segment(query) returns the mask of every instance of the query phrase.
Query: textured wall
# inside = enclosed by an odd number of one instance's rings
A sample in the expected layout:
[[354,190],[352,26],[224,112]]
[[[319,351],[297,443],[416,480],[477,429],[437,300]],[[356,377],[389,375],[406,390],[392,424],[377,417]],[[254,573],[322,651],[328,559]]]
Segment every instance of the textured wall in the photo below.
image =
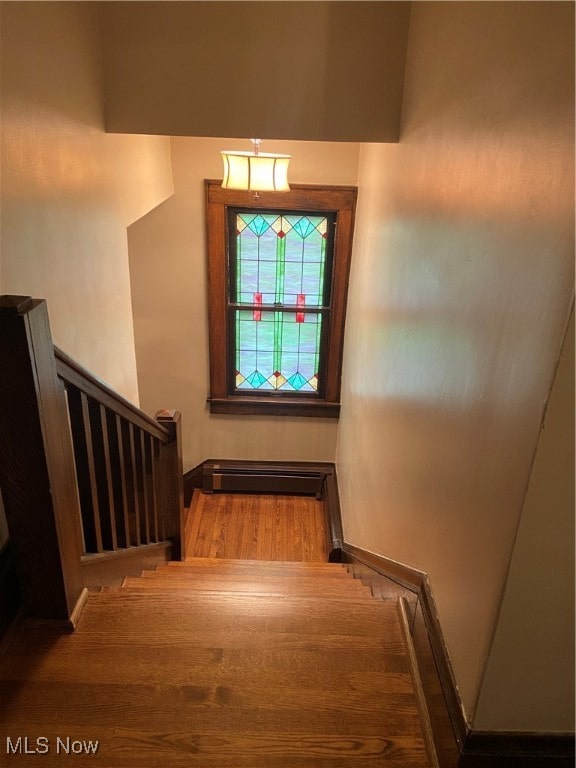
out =
[[[337,459],[346,541],[428,572],[468,720],[472,721],[513,549],[545,402],[549,393],[573,294],[573,111],[573,5],[564,3],[424,3],[413,5],[400,144],[364,146],[360,154],[358,236],[354,250]],[[530,729],[534,723],[525,720],[518,727]]]
[[[328,419],[210,415],[206,402],[209,386],[205,228],[203,179],[222,177],[221,149],[247,148],[247,141],[185,138],[172,139],[175,196],[129,228],[129,242],[135,334],[141,404],[144,409],[153,411],[158,407],[179,408],[183,413],[184,463],[187,470],[207,458],[233,458],[263,460],[334,460],[337,421]],[[308,142],[266,142],[262,150],[292,153],[290,181],[335,184],[356,184],[358,145]]]
[[2,122],[1,187],[2,222],[0,268],[1,292],[47,298],[54,342],[135,402],[138,397],[131,311],[126,228],[128,224],[172,193],[169,140],[163,137],[106,135],[103,129],[101,59],[97,3],[2,2],[1,51]]

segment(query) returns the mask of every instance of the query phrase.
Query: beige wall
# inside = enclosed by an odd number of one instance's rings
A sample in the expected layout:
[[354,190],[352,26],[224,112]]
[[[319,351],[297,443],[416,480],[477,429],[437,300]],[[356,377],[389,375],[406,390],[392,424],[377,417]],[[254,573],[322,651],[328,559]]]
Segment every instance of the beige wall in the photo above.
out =
[[[184,462],[186,471],[207,458],[235,458],[261,460],[334,460],[337,422],[330,419],[229,416],[209,414],[206,399],[209,392],[206,263],[203,179],[222,177],[221,149],[248,149],[248,142],[244,140],[176,138],[172,141],[175,196],[129,228],[129,242],[135,334],[141,406],[152,414],[159,407],[178,408],[183,412]],[[268,141],[262,150],[292,153],[290,181],[334,184],[356,184],[358,144]]]
[[131,310],[126,228],[128,224],[172,193],[169,140],[163,137],[106,135],[103,129],[101,58],[97,3],[50,3],[6,2],[2,4],[1,50],[2,144],[0,288],[1,292],[47,298],[54,342],[132,400],[138,399]]
[[[110,2],[104,3],[107,125],[110,131],[196,136],[273,136],[277,138],[340,141],[386,141],[397,140],[410,4],[402,2]],[[373,99],[375,88],[382,98]]]
[[[361,153],[358,234],[353,260],[337,463],[346,541],[428,572],[466,714],[472,723],[522,509],[538,433],[573,295],[573,5],[565,3],[424,3],[413,5],[400,144],[364,146]],[[535,721],[521,716],[516,727],[530,730]],[[555,563],[564,579],[570,564]],[[533,664],[546,664],[535,647]],[[567,643],[565,623],[556,625]]]
[[573,731],[574,725],[574,535],[574,318],[572,314],[541,431],[498,623],[479,700],[476,722],[477,728],[489,730]]

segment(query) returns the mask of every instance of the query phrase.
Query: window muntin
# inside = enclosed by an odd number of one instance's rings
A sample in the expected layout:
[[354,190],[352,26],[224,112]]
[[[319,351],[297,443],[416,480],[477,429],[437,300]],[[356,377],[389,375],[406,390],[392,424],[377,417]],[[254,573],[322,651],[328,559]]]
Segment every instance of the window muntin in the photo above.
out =
[[233,350],[229,373],[231,388],[244,394],[307,395],[322,394],[323,378],[320,374],[324,364],[325,314],[330,312],[333,233],[335,220],[334,214],[230,209],[228,216],[230,334]]

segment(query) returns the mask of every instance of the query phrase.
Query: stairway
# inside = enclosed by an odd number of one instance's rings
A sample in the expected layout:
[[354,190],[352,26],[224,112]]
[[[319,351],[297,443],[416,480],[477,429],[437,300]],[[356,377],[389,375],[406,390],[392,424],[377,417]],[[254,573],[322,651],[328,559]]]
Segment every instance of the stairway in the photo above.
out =
[[173,562],[124,581],[123,585],[91,594],[76,632],[67,635],[41,622],[28,620],[17,629],[0,663],[0,765],[50,768],[83,764],[98,768],[433,768],[437,764],[427,742],[401,619],[396,601],[375,599],[370,590],[339,564],[198,559],[183,563]]

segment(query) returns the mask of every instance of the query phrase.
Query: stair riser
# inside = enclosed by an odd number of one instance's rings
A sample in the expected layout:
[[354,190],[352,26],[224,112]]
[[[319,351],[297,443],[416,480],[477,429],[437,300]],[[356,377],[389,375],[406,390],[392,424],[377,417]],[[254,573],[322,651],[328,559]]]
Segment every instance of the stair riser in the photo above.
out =
[[246,565],[250,567],[266,568],[269,567],[280,567],[285,570],[304,570],[308,569],[321,570],[346,570],[346,566],[339,563],[329,563],[325,561],[312,562],[294,561],[272,560],[232,559],[194,557],[184,561],[170,561],[165,567],[201,566],[200,567],[214,566],[222,566],[233,567],[236,565]]
[[171,565],[161,566],[151,571],[144,571],[144,573],[157,573],[168,574],[171,578],[175,578],[179,575],[194,574],[212,574],[232,578],[246,574],[267,575],[279,578],[301,578],[324,579],[335,579],[341,581],[353,580],[350,574],[344,570],[331,571],[323,569],[316,570],[310,569],[285,569],[281,567],[274,567],[260,568],[240,565],[236,566],[189,566],[187,562],[180,565]]
[[178,591],[184,593],[198,593],[225,594],[230,593],[248,595],[274,595],[290,597],[301,597],[330,598],[344,600],[348,599],[353,600],[360,598],[371,598],[370,591],[361,591],[353,590],[341,592],[340,590],[320,589],[300,589],[271,585],[254,584],[256,585],[240,584],[234,587],[227,586],[223,587],[213,584],[207,585],[179,584],[149,584],[130,583],[123,586],[135,591],[145,592],[151,590],[164,590],[168,595]]
[[299,577],[248,573],[237,576],[197,573],[186,574],[179,572],[174,575],[163,572],[145,572],[139,577],[127,577],[146,583],[153,583],[157,582],[172,583],[205,582],[232,585],[239,582],[266,584],[281,584],[308,587],[319,587],[326,586],[342,590],[350,589],[369,590],[368,586],[359,581],[348,579],[303,576]]

